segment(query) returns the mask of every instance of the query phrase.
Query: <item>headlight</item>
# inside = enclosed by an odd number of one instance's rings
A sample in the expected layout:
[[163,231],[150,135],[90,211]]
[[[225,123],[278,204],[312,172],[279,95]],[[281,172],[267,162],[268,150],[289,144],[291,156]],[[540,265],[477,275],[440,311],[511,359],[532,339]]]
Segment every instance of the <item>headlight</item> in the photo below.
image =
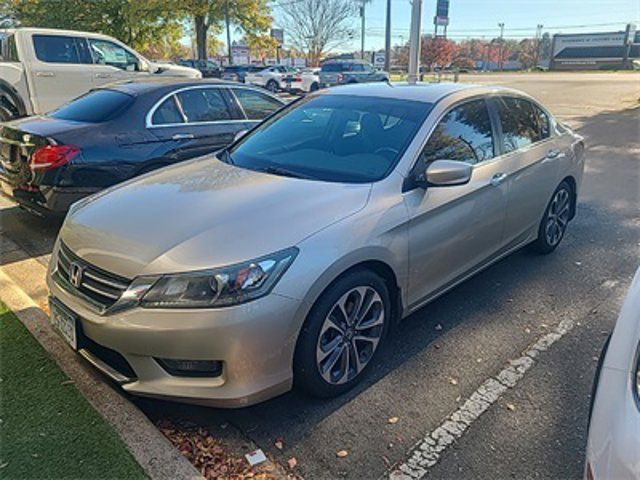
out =
[[256,299],[269,293],[273,287],[295,258],[298,252],[297,248],[293,247],[252,261],[227,267],[203,271],[166,275],[159,278],[140,300],[140,305],[146,308],[204,308],[221,307],[243,303]]

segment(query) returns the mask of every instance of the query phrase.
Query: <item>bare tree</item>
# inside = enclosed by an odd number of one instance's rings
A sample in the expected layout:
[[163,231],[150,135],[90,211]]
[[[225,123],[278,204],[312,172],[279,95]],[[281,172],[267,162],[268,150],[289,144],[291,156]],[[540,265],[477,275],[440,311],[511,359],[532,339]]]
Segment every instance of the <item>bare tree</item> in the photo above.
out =
[[304,52],[312,65],[317,65],[324,54],[353,37],[353,32],[350,27],[350,21],[356,12],[353,0],[297,0],[282,5],[280,12],[281,24],[293,47]]

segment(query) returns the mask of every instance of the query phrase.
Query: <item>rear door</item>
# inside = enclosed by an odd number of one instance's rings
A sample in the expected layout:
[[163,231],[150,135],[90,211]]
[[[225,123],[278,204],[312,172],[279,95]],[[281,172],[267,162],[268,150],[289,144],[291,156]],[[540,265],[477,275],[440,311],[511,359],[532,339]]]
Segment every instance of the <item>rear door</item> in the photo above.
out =
[[221,149],[233,141],[236,133],[245,129],[245,121],[242,114],[235,105],[226,87],[198,86],[178,90],[164,99],[153,109],[147,126],[163,145],[164,155],[168,161],[175,162],[211,153]]
[[31,62],[28,72],[32,89],[32,101],[35,113],[46,113],[83,94],[93,88],[92,75],[89,68],[91,61],[86,39],[70,35],[32,34],[35,59]]
[[491,99],[498,114],[502,140],[500,146],[505,164],[505,172],[508,176],[509,194],[505,233],[506,240],[515,243],[531,234],[532,230],[537,228],[549,200],[559,181],[559,160],[570,153],[570,144],[562,145],[559,137],[551,135],[551,128],[549,116],[538,106],[527,99],[519,97],[499,96]]

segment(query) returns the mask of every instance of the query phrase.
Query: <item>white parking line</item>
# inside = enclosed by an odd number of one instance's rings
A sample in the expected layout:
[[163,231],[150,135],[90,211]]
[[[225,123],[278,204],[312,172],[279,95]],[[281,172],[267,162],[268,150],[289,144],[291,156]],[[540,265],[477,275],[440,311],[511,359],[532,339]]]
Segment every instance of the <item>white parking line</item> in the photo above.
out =
[[416,444],[406,462],[396,467],[389,475],[390,480],[411,480],[423,478],[431,467],[437,463],[446,449],[462,436],[475,420],[500,398],[507,389],[512,388],[522,379],[527,371],[536,363],[536,359],[541,352],[545,351],[574,327],[574,321],[565,318],[552,331],[542,336],[526,350],[522,356],[509,362],[507,366],[495,376],[487,380],[454,412],[448,417],[434,430]]

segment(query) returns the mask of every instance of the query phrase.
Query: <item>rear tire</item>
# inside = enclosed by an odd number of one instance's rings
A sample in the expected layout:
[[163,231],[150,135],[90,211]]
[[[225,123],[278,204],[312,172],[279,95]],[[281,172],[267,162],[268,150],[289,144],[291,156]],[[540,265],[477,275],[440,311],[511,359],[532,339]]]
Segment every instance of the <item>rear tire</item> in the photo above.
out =
[[278,89],[279,89],[278,86],[277,82],[274,80],[269,80],[266,85],[266,89],[273,93],[277,93]]
[[391,306],[390,295],[385,281],[370,270],[359,269],[342,276],[326,289],[313,306],[304,324],[299,336],[294,359],[294,383],[311,395],[325,398],[337,396],[349,390],[361,381],[384,345],[391,321]]
[[538,238],[531,244],[531,248],[535,251],[542,254],[548,254],[554,251],[558,246],[564,237],[569,220],[571,216],[573,197],[573,192],[571,187],[566,181],[562,181],[554,192],[548,204],[538,229]]
[[317,82],[315,82],[311,84],[310,88],[310,92],[314,92],[318,90],[319,90],[319,86]]

